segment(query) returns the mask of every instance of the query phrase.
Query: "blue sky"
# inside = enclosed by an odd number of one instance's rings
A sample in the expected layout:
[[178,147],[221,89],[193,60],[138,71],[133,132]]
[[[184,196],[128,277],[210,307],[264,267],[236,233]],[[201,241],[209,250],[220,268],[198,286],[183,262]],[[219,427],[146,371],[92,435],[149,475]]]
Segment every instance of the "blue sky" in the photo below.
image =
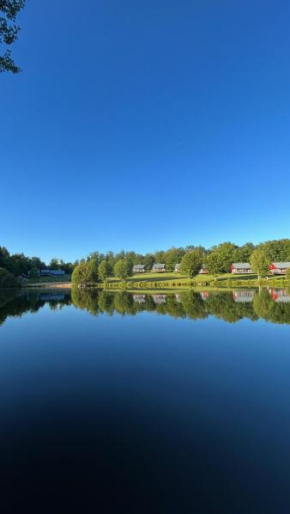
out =
[[22,28],[19,40],[14,46],[14,57],[23,70],[20,75],[0,75],[1,115],[0,151],[1,205],[0,243],[10,250],[49,259],[56,256],[71,260],[87,255],[91,251],[131,249],[142,252],[190,244],[212,245],[225,240],[241,243],[289,236],[290,204],[289,200],[290,180],[290,40],[289,25],[290,5],[288,1],[259,0],[145,0],[90,0],[63,2],[29,0],[19,20]]

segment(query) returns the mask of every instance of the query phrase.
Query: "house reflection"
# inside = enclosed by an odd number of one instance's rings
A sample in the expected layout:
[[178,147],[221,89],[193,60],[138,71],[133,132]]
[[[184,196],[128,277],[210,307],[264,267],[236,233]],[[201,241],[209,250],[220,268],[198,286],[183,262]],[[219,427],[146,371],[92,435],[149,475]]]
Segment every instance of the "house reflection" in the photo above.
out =
[[244,289],[222,292],[210,291],[196,292],[188,290],[179,292],[175,294],[155,293],[154,294],[118,292],[94,289],[80,289],[76,288],[71,291],[32,291],[0,292],[0,325],[4,323],[8,316],[21,316],[26,312],[36,312],[45,305],[55,310],[71,304],[80,309],[84,309],[94,316],[105,314],[112,315],[117,314],[134,316],[141,312],[155,312],[159,315],[168,315],[177,319],[187,318],[193,320],[201,320],[212,316],[230,323],[236,322],[246,318],[252,321],[256,321],[260,318],[276,323],[285,323],[290,324],[290,291],[286,289],[274,289],[250,290]]
[[286,290],[288,289],[283,288],[285,289],[269,289],[269,290],[271,297],[275,302],[280,303],[290,303],[290,292]]
[[233,292],[233,298],[235,302],[240,303],[244,303],[253,302],[255,291],[253,290],[236,290],[234,291]]

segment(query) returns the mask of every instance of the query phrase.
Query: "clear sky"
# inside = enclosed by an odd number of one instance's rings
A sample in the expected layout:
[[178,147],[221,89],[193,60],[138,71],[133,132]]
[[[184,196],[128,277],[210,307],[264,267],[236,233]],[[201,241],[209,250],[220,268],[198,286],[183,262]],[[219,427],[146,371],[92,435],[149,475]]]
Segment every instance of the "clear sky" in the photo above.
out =
[[70,260],[87,255],[91,251],[130,249],[142,252],[190,244],[212,245],[225,240],[241,243],[290,236],[290,61],[289,0],[121,0],[46,1],[29,0],[19,19],[22,28],[19,40],[13,49],[15,59],[24,71],[16,76],[5,74],[0,75],[1,120],[0,149],[1,201],[0,243],[10,250],[49,259],[54,256]]

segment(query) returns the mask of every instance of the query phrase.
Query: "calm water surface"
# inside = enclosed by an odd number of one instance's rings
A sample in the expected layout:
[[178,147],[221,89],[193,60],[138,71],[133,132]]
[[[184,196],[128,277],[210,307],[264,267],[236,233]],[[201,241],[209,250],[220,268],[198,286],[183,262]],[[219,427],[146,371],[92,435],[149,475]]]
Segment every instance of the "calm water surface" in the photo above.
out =
[[186,292],[176,295],[140,295],[75,292],[31,291],[27,293],[1,292],[0,299],[0,442],[1,505],[4,512],[31,512],[34,507],[39,513],[70,512],[73,508],[81,513],[154,513],[158,514],[217,513],[290,513],[290,298],[286,290],[257,292],[249,290],[220,294]]

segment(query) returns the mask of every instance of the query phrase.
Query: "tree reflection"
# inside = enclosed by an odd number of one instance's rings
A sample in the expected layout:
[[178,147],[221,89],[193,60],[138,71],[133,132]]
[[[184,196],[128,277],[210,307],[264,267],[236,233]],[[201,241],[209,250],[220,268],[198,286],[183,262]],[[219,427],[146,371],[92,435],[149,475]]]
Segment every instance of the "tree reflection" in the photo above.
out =
[[72,288],[71,295],[72,302],[78,309],[86,310],[92,314],[97,315],[99,311],[98,302],[98,292],[95,288],[90,290],[86,289]]
[[[288,300],[289,296],[286,294],[282,296],[282,298],[275,298],[275,295],[273,295],[273,291],[262,290],[260,293],[256,293],[254,297],[253,304],[254,309],[257,316],[271,322],[278,323],[290,323],[290,301]],[[283,300],[283,296],[286,301],[277,301],[277,300],[281,299]],[[286,290],[280,290],[282,291],[286,293]]]
[[290,291],[285,289],[277,290],[273,289],[257,291],[253,290],[240,290],[229,292],[212,292],[206,291],[199,293],[188,291],[172,294],[156,293],[152,294],[133,294],[125,292],[114,293],[95,289],[80,289],[74,288],[71,292],[41,291],[0,291],[0,325],[4,323],[8,316],[21,316],[26,312],[36,312],[47,304],[51,310],[60,309],[71,303],[79,309],[88,311],[91,315],[107,314],[111,316],[115,313],[132,316],[142,312],[155,312],[159,315],[168,315],[174,318],[188,318],[192,320],[204,319],[210,316],[232,323],[236,322],[245,318],[254,321],[262,319],[276,323],[285,323],[290,324]]
[[20,317],[26,313],[36,313],[47,304],[52,310],[71,304],[71,297],[70,292],[62,293],[61,295],[54,292],[47,292],[32,290],[24,292],[20,290],[0,290],[0,325],[4,323],[7,317]]

